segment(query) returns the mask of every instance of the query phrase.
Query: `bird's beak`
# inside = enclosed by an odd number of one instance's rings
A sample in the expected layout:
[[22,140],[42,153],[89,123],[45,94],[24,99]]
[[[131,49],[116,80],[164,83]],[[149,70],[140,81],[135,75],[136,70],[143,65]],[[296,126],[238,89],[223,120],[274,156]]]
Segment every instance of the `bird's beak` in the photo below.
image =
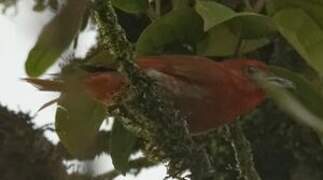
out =
[[282,88],[289,89],[294,89],[296,88],[295,84],[291,81],[287,79],[277,76],[273,75],[275,74],[267,73],[266,71],[266,73],[262,71],[257,69],[258,70],[254,70],[253,73],[249,73],[249,77],[259,83],[259,80],[263,82],[266,82]]
[[277,76],[270,76],[266,77],[266,80],[271,83],[276,85],[277,86],[288,89],[296,89],[296,88],[295,84],[291,81],[287,79],[282,78]]

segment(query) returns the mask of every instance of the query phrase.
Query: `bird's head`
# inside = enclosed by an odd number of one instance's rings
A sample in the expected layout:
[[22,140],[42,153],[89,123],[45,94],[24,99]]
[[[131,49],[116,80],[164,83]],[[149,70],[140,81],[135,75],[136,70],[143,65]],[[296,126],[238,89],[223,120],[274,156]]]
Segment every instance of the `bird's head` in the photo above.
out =
[[227,60],[223,62],[222,63],[224,67],[232,73],[232,75],[233,81],[238,85],[236,86],[240,88],[240,92],[245,94],[246,95],[251,94],[257,96],[264,96],[264,92],[253,79],[253,75],[257,73],[258,72],[266,73],[270,72],[268,66],[264,63],[260,61],[247,59],[237,59],[239,60],[233,59],[235,60]]

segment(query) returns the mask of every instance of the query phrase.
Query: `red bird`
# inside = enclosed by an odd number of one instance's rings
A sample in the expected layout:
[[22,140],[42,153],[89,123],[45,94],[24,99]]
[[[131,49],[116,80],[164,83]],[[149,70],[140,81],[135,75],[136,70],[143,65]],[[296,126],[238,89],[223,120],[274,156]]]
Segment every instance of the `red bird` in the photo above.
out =
[[[194,56],[188,56],[170,55],[168,56],[162,56],[142,57],[138,58],[136,62],[141,69],[149,76],[168,91],[175,105],[181,112],[187,116],[189,126],[191,133],[197,133],[206,131],[234,121],[237,117],[245,114],[252,110],[264,100],[265,94],[250,78],[249,73],[255,69],[261,70],[265,72],[269,70],[264,63],[254,60],[229,60],[222,62],[216,62],[207,58]],[[82,83],[89,94],[101,102],[108,106],[111,102],[113,97],[118,94],[121,90],[128,82],[126,78],[117,72],[110,71],[104,72],[89,73],[84,79]],[[63,90],[62,84],[48,86],[43,83],[48,84],[47,80],[40,83],[43,80],[30,79],[26,80],[39,86],[45,90]]]

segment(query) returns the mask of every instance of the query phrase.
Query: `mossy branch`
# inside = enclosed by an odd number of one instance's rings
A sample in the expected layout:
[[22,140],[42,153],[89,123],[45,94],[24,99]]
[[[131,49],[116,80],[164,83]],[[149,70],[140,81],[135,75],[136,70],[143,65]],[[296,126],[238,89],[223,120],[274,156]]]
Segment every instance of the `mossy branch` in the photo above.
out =
[[252,151],[250,143],[247,138],[246,138],[239,122],[236,123],[232,125],[226,125],[226,129],[228,136],[228,137],[231,141],[232,147],[234,151],[236,160],[237,162],[237,167],[239,171],[240,175],[240,177],[246,180],[261,180],[261,179],[255,167]]
[[118,23],[116,14],[109,0],[96,0],[96,6],[95,17],[98,24],[101,38],[101,42],[104,47],[112,53],[119,62],[120,72],[127,76],[131,83],[127,93],[132,94],[131,98],[121,102],[117,112],[122,112],[123,119],[128,119],[128,123],[134,126],[138,126],[144,131],[141,135],[147,142],[146,147],[147,153],[160,159],[169,161],[169,176],[179,178],[185,170],[190,170],[192,175],[192,179],[201,180],[205,179],[211,167],[206,154],[203,149],[197,146],[192,139],[188,130],[184,116],[179,113],[170,101],[167,101],[167,94],[165,91],[139,70],[133,62],[135,57],[133,47],[127,39],[124,31]]
[[0,179],[41,179],[56,180],[67,179],[69,175],[66,171],[66,168],[62,162],[64,157],[60,150],[43,136],[44,129],[40,128],[34,128],[34,124],[32,123],[32,119],[29,115],[22,112],[15,112],[8,109],[0,104],[0,168],[1,170]]

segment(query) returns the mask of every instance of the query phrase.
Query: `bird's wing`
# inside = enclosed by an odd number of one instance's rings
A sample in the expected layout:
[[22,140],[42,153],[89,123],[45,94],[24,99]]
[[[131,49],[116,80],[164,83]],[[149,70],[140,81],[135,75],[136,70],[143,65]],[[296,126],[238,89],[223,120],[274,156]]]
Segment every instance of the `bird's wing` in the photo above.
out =
[[202,57],[191,56],[177,55],[170,55],[166,56],[161,56],[141,57],[136,61],[139,66],[145,70],[153,69],[166,74],[188,82],[193,82],[197,84],[203,84],[218,83],[226,79],[227,74],[222,65],[209,59]]

